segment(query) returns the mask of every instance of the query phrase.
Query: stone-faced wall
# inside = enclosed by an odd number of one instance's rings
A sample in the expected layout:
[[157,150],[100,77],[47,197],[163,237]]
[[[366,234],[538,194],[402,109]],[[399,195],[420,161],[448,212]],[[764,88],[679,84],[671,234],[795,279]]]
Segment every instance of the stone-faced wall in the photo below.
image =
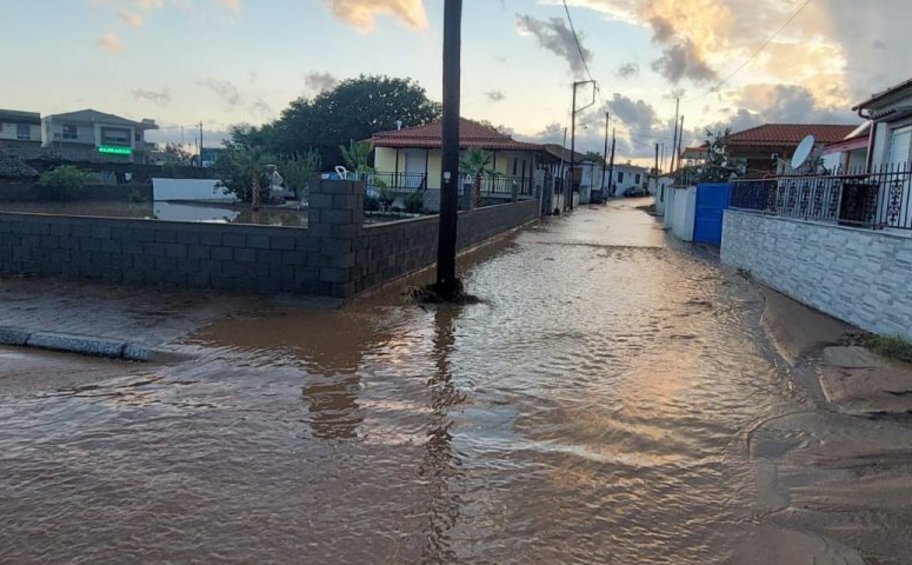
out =
[[[311,186],[308,229],[247,225],[172,222],[153,220],[60,216],[39,214],[0,213],[0,274],[32,274],[123,283],[153,284],[266,293],[291,293],[345,298],[433,264],[436,259],[438,220],[436,216],[364,227],[363,188],[358,182],[325,181]],[[538,218],[538,201],[527,201],[460,213],[458,243],[461,250]]]
[[724,215],[721,255],[723,262],[750,272],[757,279],[792,298],[868,331],[912,339],[912,237],[908,235],[836,226],[729,210]]

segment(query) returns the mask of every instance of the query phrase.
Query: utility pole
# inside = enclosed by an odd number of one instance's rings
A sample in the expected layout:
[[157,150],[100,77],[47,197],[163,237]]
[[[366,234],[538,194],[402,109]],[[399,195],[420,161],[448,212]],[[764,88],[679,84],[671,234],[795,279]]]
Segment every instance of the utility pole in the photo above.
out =
[[616,131],[612,129],[612,139],[610,159],[609,166],[609,190],[612,191],[611,196],[614,196],[612,189],[614,176],[615,149],[616,147]]
[[653,171],[653,175],[655,182],[656,189],[658,188],[659,180],[658,182],[659,176],[659,144],[657,141],[655,144],[655,166]]
[[458,288],[456,276],[457,215],[459,175],[461,60],[461,36],[462,0],[445,0],[444,11],[443,80],[442,155],[442,169],[440,214],[438,236],[438,246],[436,290],[445,299],[453,298]]
[[676,169],[676,156],[677,152],[675,149],[677,145],[678,133],[679,114],[680,98],[676,98],[676,106],[674,127],[672,152],[671,159],[671,163],[670,168],[673,173]]
[[605,183],[607,169],[608,157],[608,139],[609,133],[610,113],[606,111],[606,122],[605,129],[604,148],[602,168],[602,173],[601,184],[600,186],[604,199]]
[[572,201],[573,197],[574,172],[575,164],[575,148],[576,114],[590,107],[595,104],[596,91],[593,87],[593,101],[582,108],[577,109],[576,105],[577,99],[577,88],[582,85],[587,84],[595,84],[595,80],[589,80],[585,81],[577,81],[573,83],[572,105],[571,118],[571,144],[570,167],[570,179],[568,197],[565,203],[565,209],[572,209],[573,205]]
[[676,144],[676,154],[678,162],[678,166],[680,169],[680,162],[682,149],[682,145],[684,125],[684,117],[683,114],[680,118],[680,123],[678,129],[678,138]]
[[204,122],[200,121],[199,125],[200,137],[199,135],[200,140],[199,157],[199,165],[201,169],[203,166],[203,123]]

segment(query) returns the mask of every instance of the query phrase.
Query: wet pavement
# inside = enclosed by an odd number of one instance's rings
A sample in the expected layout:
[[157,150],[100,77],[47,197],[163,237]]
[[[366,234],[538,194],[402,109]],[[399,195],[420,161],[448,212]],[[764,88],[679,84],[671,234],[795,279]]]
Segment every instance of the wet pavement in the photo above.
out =
[[[466,262],[465,283],[484,303],[459,307],[419,307],[405,303],[400,285],[358,300],[339,310],[277,302],[185,323],[159,337],[194,359],[167,367],[81,360],[72,364],[49,354],[0,349],[0,495],[0,561],[90,562],[173,561],[360,563],[468,562],[538,563],[883,562],[902,563],[912,552],[908,479],[912,432],[903,422],[862,420],[826,411],[795,383],[762,329],[763,298],[748,280],[721,269],[713,253],[671,242],[654,219],[624,201],[549,220],[476,253]],[[66,366],[70,380],[23,387],[30,366],[47,373]],[[892,453],[874,447],[887,438]]]

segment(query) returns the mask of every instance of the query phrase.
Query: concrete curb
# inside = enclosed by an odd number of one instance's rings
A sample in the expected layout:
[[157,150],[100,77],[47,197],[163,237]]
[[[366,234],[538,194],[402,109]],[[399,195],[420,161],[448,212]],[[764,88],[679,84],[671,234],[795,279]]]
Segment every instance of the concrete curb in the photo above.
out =
[[146,362],[166,354],[146,347],[124,341],[78,335],[50,332],[32,332],[19,328],[0,326],[0,345],[33,347],[34,348],[121,360]]

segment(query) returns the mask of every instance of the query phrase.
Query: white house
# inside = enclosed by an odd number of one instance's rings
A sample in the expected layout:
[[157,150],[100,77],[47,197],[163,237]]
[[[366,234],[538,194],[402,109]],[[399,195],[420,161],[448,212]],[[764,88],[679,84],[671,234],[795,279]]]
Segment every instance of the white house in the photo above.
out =
[[908,164],[912,159],[912,78],[904,82],[872,96],[870,99],[853,107],[860,117],[870,120],[871,125],[868,132],[870,149],[867,159],[868,168],[873,171],[887,165]]
[[637,187],[646,190],[648,168],[627,164],[619,165],[615,163],[610,179],[606,182],[610,187],[610,194],[615,197],[623,197],[625,191],[631,188]]

